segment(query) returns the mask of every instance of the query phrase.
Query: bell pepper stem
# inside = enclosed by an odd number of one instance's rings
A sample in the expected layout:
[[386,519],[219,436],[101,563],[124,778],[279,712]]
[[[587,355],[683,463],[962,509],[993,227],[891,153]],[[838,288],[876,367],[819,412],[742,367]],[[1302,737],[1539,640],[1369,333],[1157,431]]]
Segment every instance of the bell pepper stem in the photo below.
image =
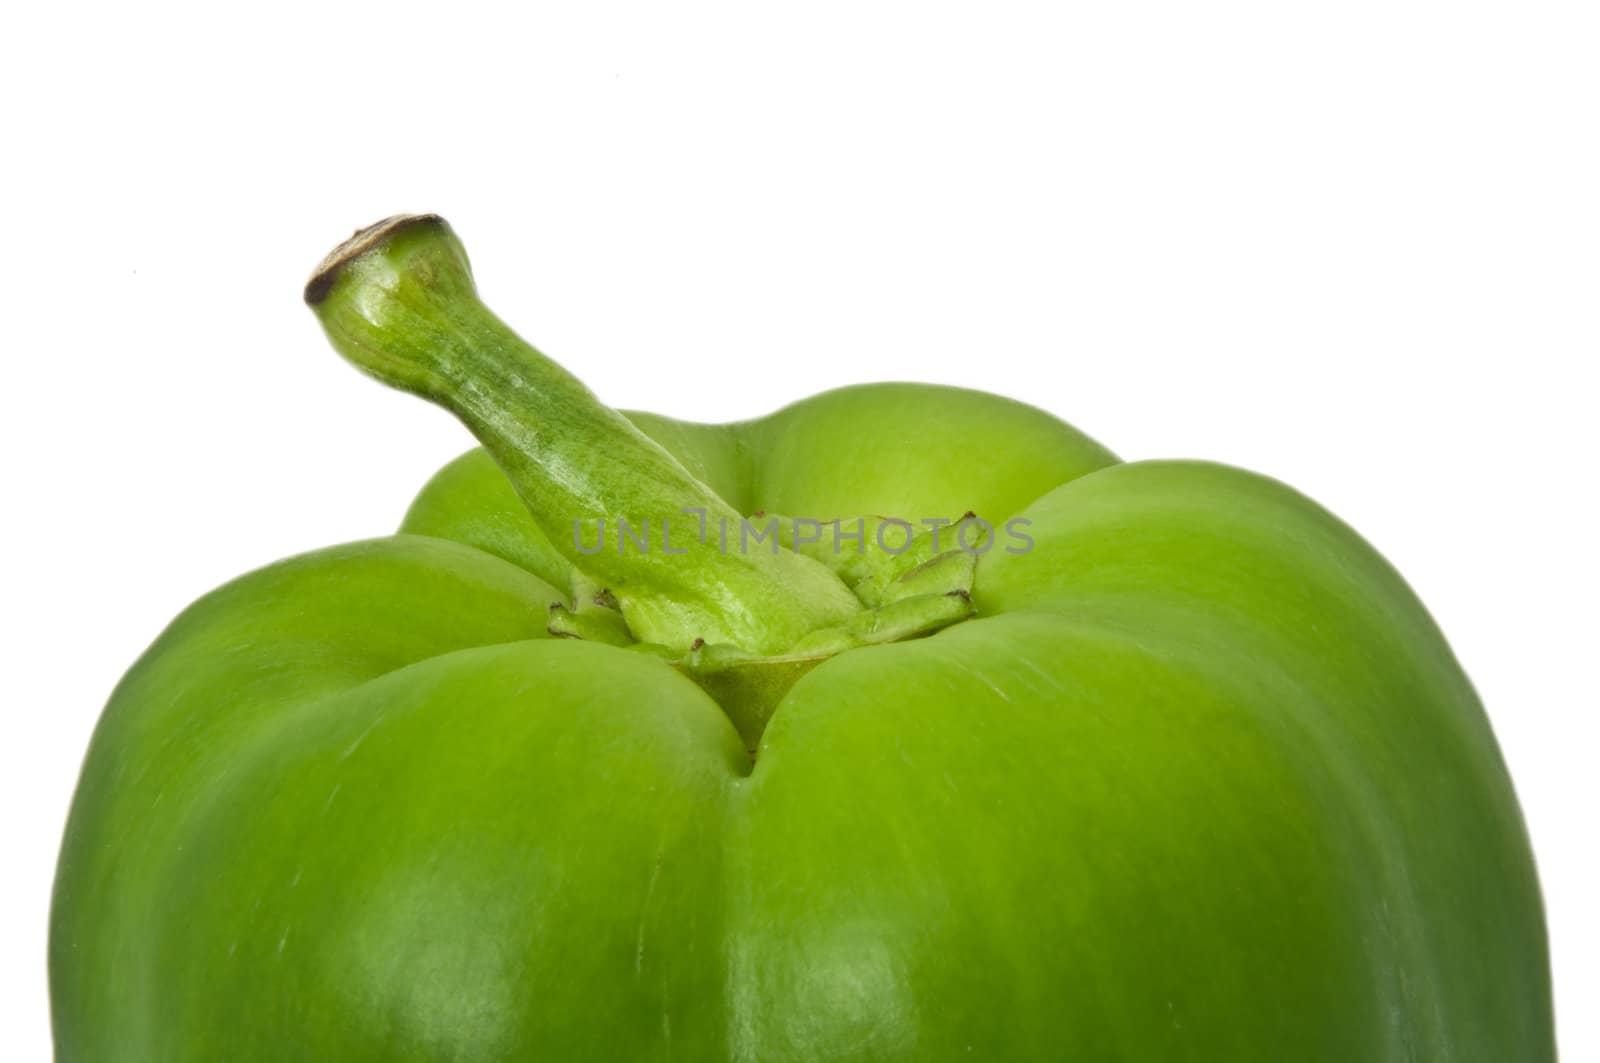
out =
[[523,340],[479,300],[465,251],[448,225],[434,214],[392,217],[358,232],[327,256],[304,293],[336,350],[361,370],[388,384],[453,411],[496,459],[545,535],[577,569],[614,596],[634,638],[684,651],[697,640],[731,644],[753,653],[781,653],[813,631],[846,623],[862,609],[858,600],[825,565],[791,551],[730,551],[694,530],[723,518],[737,525],[739,513],[618,412],[604,405],[574,376]]

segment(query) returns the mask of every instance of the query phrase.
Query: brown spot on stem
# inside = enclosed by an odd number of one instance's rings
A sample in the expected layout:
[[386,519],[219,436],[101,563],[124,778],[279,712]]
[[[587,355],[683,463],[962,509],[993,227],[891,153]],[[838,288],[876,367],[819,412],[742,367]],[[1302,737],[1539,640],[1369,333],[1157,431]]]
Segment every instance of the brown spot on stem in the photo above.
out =
[[317,268],[304,290],[304,299],[308,305],[315,306],[324,301],[332,290],[345,266],[352,261],[405,229],[424,224],[441,224],[443,219],[434,214],[395,215],[359,230],[333,250]]

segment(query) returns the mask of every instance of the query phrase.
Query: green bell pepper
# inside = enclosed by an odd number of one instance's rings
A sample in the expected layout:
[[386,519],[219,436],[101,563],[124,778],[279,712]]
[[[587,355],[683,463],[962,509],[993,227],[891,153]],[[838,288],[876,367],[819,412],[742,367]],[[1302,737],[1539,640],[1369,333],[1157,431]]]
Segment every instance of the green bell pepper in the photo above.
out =
[[709,426],[612,411],[480,304],[460,243],[432,216],[392,219],[357,234],[324,262],[306,294],[337,350],[368,374],[452,409],[484,444],[433,477],[395,535],[291,558],[221,587],[181,614],[119,684],[93,738],[65,834],[52,912],[50,967],[57,1063],[524,1060],[1060,1060],[1250,1063],[1536,1062],[1554,1059],[1546,943],[1538,885],[1518,804],[1480,703],[1437,628],[1398,573],[1341,521],[1283,484],[1227,466],[1190,461],[1126,462],[1040,409],[979,392],[905,384],[843,388],[747,423]]

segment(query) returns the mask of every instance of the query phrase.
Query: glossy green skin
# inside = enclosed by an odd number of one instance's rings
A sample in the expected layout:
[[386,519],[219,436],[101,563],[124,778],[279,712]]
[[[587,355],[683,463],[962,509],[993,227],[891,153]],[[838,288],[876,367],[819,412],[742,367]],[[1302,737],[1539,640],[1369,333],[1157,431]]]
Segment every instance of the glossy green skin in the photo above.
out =
[[481,451],[448,466],[412,510],[404,534],[298,557],[242,578],[196,603],[157,642],[118,688],[93,741],[61,856],[50,959],[58,1063],[523,1060],[1033,1060],[1383,1063],[1554,1059],[1540,897],[1519,811],[1482,709],[1437,629],[1397,574],[1346,526],[1284,485],[1225,466],[1186,462],[1124,463],[1040,411],[978,393],[891,384],[833,392],[744,426],[708,428],[637,415],[634,420],[743,513],[1029,516],[1036,549],[979,562],[974,618],[926,639],[844,652],[802,679],[771,722],[754,768],[719,706],[663,661],[632,651],[544,636],[544,615],[567,571]]

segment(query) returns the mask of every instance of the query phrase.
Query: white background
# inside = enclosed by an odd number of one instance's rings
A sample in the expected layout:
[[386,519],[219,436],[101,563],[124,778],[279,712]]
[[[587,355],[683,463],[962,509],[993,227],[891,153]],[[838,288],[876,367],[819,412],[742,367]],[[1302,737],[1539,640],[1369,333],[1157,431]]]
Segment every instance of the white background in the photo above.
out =
[[28,6],[0,28],[4,440],[4,876],[0,878],[0,1057],[49,1059],[44,932],[54,857],[80,758],[104,698],[123,669],[184,603],[226,578],[292,552],[390,530],[423,477],[470,442],[447,416],[364,380],[329,351],[298,293],[316,259],[352,228],[396,211],[441,211],[467,242],[489,303],[613,403],[701,419],[745,418],[832,385],[892,378],[953,382],[1024,397],[1076,423],[1129,459],[1186,455],[1235,462],[1289,480],[1352,522],[1400,567],[1434,611],[1482,693],[1517,781],[1541,866],[1551,923],[1564,1058],[1600,1059],[1597,807],[1596,357],[1600,348],[1600,36],[1592,3],[1252,3],[1198,4],[657,7],[564,4],[561,15],[463,4]]

